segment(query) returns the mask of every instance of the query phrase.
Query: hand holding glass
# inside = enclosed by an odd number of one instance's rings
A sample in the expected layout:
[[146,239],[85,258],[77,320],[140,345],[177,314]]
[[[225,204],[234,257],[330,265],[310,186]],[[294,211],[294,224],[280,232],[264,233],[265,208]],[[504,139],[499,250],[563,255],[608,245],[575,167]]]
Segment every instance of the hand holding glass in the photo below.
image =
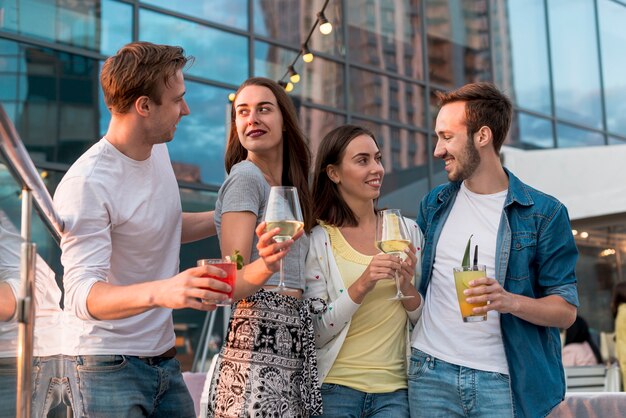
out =
[[[290,239],[300,231],[303,227],[303,218],[300,206],[297,189],[294,187],[280,186],[271,187],[264,218],[266,225],[266,230],[270,231],[276,228],[280,228],[280,232],[273,237],[276,242],[283,242]],[[270,290],[280,292],[285,290],[283,259],[280,259],[279,263],[280,269],[279,275],[280,279],[277,287]]]
[[466,322],[474,322],[485,321],[487,318],[487,314],[474,314],[472,310],[475,307],[483,307],[488,303],[484,302],[475,304],[466,303],[467,296],[462,292],[466,289],[470,288],[469,282],[476,279],[486,276],[486,265],[475,265],[473,266],[454,267],[453,271],[454,277],[458,300],[463,321]]
[[[231,287],[231,291],[225,294],[229,297],[221,301],[214,303],[218,306],[230,306],[234,302],[233,298],[236,275],[236,263],[225,259],[201,259],[197,261],[197,267],[208,265],[214,266],[225,271],[227,275],[225,278],[209,275],[207,277],[213,278],[227,283]],[[212,303],[215,301],[204,301],[203,302]]]
[[[397,256],[403,261],[407,258],[407,254],[403,251],[410,246],[410,238],[409,233],[399,209],[380,210],[377,215],[376,234],[376,246],[384,253]],[[395,271],[396,295],[388,300],[401,300],[413,298],[415,296],[407,296],[402,293],[400,289],[399,274]]]

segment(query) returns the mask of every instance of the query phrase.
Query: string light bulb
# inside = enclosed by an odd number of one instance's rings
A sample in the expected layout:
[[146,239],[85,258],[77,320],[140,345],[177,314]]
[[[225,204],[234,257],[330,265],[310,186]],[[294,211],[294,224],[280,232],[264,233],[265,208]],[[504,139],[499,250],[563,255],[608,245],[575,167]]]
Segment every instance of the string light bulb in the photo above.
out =
[[314,57],[313,53],[310,51],[306,43],[302,45],[302,51],[301,49],[302,58],[305,63],[309,63],[313,61]]
[[287,82],[283,80],[279,80],[277,83],[282,87],[284,88],[286,92],[290,92],[293,91],[294,87],[294,84],[290,82]]
[[291,65],[288,67],[288,71],[290,75],[290,81],[295,84],[299,82],[300,80],[300,76],[295,70],[293,65]]
[[228,99],[231,103],[232,102],[235,100],[235,96],[236,96],[234,92],[232,92],[228,94]]
[[325,16],[324,12],[320,11],[317,15],[318,16],[318,20],[320,24],[319,28],[320,32],[324,35],[327,35],[331,33],[333,28],[332,25]]

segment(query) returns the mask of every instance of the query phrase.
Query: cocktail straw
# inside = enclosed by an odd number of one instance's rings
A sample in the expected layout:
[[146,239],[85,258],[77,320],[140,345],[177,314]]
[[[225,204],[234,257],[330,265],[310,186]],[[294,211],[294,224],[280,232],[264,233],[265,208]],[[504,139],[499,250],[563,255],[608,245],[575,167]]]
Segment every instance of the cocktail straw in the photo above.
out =
[[473,265],[472,270],[478,270],[477,264],[478,262],[478,245],[476,245],[475,248],[473,261]]

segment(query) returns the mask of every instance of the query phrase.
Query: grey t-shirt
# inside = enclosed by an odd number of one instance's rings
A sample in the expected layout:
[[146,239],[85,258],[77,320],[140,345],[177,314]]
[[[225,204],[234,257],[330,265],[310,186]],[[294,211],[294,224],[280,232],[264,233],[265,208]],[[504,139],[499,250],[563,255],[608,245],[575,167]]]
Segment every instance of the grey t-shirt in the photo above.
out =
[[[263,221],[266,205],[270,191],[270,186],[265,179],[260,169],[252,162],[245,160],[238,163],[232,167],[229,175],[219,190],[215,209],[214,218],[220,240],[222,235],[221,218],[223,213],[232,212],[253,212],[256,216],[256,225]],[[284,261],[285,284],[287,287],[304,290],[305,285],[304,270],[304,264],[309,245],[309,237],[304,235],[294,243]],[[254,233],[251,254],[251,261],[258,259],[259,255],[256,246],[259,238]],[[277,285],[279,281],[279,274],[275,272],[265,284],[270,285]],[[237,231],[225,231],[225,233],[237,233]]]

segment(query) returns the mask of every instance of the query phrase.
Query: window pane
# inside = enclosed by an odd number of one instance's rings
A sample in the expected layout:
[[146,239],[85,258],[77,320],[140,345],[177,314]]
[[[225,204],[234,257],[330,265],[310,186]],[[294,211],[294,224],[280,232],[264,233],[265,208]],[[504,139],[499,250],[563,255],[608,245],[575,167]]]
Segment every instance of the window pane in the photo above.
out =
[[98,93],[99,89],[98,62],[81,56],[69,54],[7,41],[1,41],[2,54],[8,53],[9,58],[0,65],[0,70],[17,83],[11,94],[3,92],[3,102],[9,104],[13,121],[31,156],[36,161],[45,161],[65,163],[71,163],[99,138],[98,120]]
[[[313,62],[306,64],[297,63],[294,68],[301,76],[300,81],[294,85],[294,90],[290,92],[291,96],[318,104],[339,108],[345,108],[345,102],[343,92],[343,66],[332,61],[316,57]],[[280,80],[295,57],[296,52],[288,50],[262,42],[255,42],[255,76],[267,77],[276,80]]]
[[498,9],[494,7],[494,25],[505,25],[508,20],[508,26],[499,27],[494,30],[494,50],[497,64],[495,68],[497,82],[511,97],[518,106],[541,113],[551,115],[551,104],[548,54],[544,0],[508,0],[506,9]]
[[557,124],[557,131],[558,147],[572,147],[595,146],[605,145],[604,138],[602,134],[577,128],[563,124]]
[[623,96],[626,91],[626,57],[622,51],[626,42],[626,7],[609,0],[601,0],[599,4],[600,31],[603,66],[603,76],[607,118],[607,130],[617,133],[624,133],[626,129],[626,101]]
[[420,0],[409,0],[400,2],[391,0],[371,0],[364,2],[348,2],[347,20],[349,36],[350,59],[356,62],[373,66],[417,79],[423,79],[422,43],[419,12],[420,8]]
[[509,140],[506,144],[525,149],[535,149],[554,148],[554,143],[552,129],[552,122],[549,120],[532,116],[520,111],[513,119],[512,127],[509,136]]
[[309,149],[311,150],[312,158],[312,168],[313,166],[319,145],[325,135],[333,129],[342,125],[345,124],[345,116],[303,106],[300,108],[300,125],[302,129],[309,141]]
[[[387,177],[392,173],[415,169],[417,167],[422,167],[424,171],[418,171],[420,174],[416,177],[411,178],[407,177],[400,180],[396,179],[394,183],[394,187],[401,187],[419,179],[427,175],[427,164],[428,154],[425,134],[396,127],[378,123],[368,120],[355,118],[351,123],[368,128],[373,132],[380,147],[383,159],[383,163]],[[389,190],[389,183],[385,189]]]
[[[98,104],[100,112],[99,113],[99,137],[103,137],[107,131],[111,118],[110,112],[105,103],[104,98],[103,92],[101,86],[98,89],[98,98],[99,96]],[[99,64],[99,75],[101,74],[103,62],[102,60]]]
[[626,143],[626,139],[622,139],[614,137],[608,136],[609,145],[625,145]]
[[183,118],[179,124],[175,139],[167,144],[178,180],[193,183],[199,183],[219,185],[225,179],[224,158],[227,130],[230,117],[230,103],[227,97],[229,91],[224,89],[192,82],[186,80],[186,93],[185,98],[191,111],[190,115]]
[[102,42],[100,52],[106,55],[113,55],[124,45],[132,41],[132,6],[128,4],[120,3],[116,1],[104,0],[102,14]]
[[430,78],[432,82],[447,88],[452,88],[471,82],[492,80],[489,47],[489,31],[487,9],[488,2],[470,2],[458,0],[441,1],[437,0],[426,0],[426,12],[429,70]]
[[361,114],[398,122],[424,128],[424,92],[421,86],[379,74],[354,68],[350,69],[350,110]]
[[[324,0],[312,0],[299,2],[291,1],[274,1],[252,0],[254,9],[254,29],[255,33],[286,43],[299,50],[304,42],[317,18],[317,13],[321,10]],[[309,47],[313,52],[318,51],[339,56],[343,55],[345,50],[341,20],[342,15],[341,2],[337,1],[331,1],[325,10],[325,16],[333,26],[333,31],[327,35],[323,35],[319,30],[319,24],[315,29],[311,36]]]
[[550,0],[548,5],[552,59],[556,112],[557,117],[566,119],[598,128],[602,128],[602,119],[599,80],[599,70],[596,31],[594,16],[594,0]]
[[142,0],[142,3],[149,4],[198,18],[246,30],[248,25],[248,21],[247,0],[222,0],[200,1],[182,1],[160,0]]
[[[244,81],[248,76],[248,43],[246,37],[232,34],[195,23],[147,10],[140,10],[140,39],[161,44],[170,44],[174,41],[185,49],[186,53],[195,57],[194,63],[186,69],[189,74],[222,82],[237,85]],[[175,32],[176,38],[171,37]]]
[[[330,1],[325,10],[325,15],[329,22],[333,25],[333,29],[331,33],[327,35],[323,35],[319,30],[319,24],[315,29],[311,37],[309,47],[314,51],[319,51],[338,56],[345,56],[345,40],[343,34],[342,24],[345,19],[342,7],[343,2],[339,1]],[[311,0],[306,2],[302,2],[306,8],[304,11],[304,28],[305,32],[300,41],[303,42],[317,16],[317,12],[321,10],[324,0]]]
[[25,101],[28,88],[27,78],[24,72],[26,65],[24,51],[17,42],[0,39],[0,102],[11,121],[17,126],[17,118],[18,112],[21,112]]
[[53,2],[46,0],[16,0],[12,5],[2,8],[4,15],[2,29],[24,35],[109,54],[131,40],[132,32],[132,6],[112,0],[90,0],[67,2]]

